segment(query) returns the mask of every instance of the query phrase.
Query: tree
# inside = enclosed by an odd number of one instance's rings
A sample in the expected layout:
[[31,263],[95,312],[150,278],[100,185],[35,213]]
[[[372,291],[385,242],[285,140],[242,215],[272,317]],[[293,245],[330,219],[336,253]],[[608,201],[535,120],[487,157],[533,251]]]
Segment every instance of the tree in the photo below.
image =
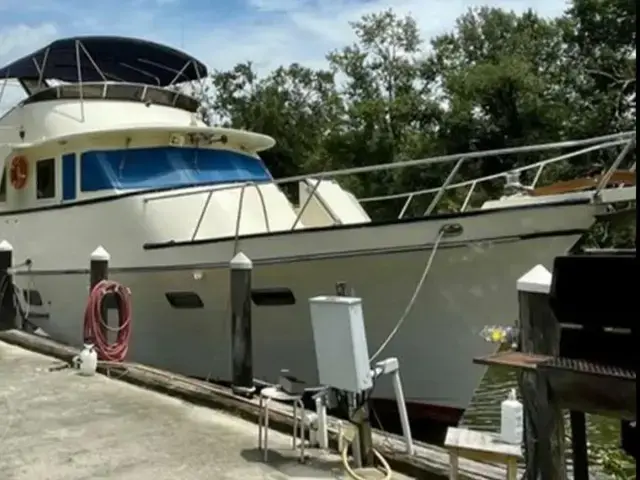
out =
[[[567,102],[570,92],[565,79],[566,69],[562,31],[556,20],[546,20],[529,11],[521,15],[497,9],[484,7],[467,13],[458,19],[454,32],[435,38],[432,42],[434,53],[433,58],[443,90],[443,101],[447,103],[448,110],[441,134],[441,141],[451,151],[488,150],[544,142],[556,141],[564,138],[573,122],[571,108]],[[517,157],[509,157],[475,166],[468,174],[488,175],[516,166]]]
[[570,54],[573,63],[581,73],[577,83],[583,102],[590,102],[589,117],[585,117],[589,129],[603,131],[618,129],[635,129],[636,57],[636,2],[629,0],[574,0],[567,12],[564,36],[565,40],[571,47]]
[[[433,139],[442,111],[433,92],[434,74],[422,51],[423,43],[414,19],[410,17],[399,18],[390,9],[381,13],[364,16],[360,21],[352,23],[357,40],[354,44],[328,54],[328,60],[337,77],[344,79],[340,91],[344,99],[347,118],[343,130],[331,139],[332,153],[340,155],[349,166],[357,166],[395,162],[420,157],[434,150]],[[398,190],[437,183],[442,175],[423,169],[418,174],[414,171],[398,170],[363,175],[359,180],[350,184],[360,196],[384,195]],[[373,216],[397,217],[402,201],[366,205]]]
[[261,154],[275,177],[288,177],[307,171],[323,170],[331,162],[324,150],[324,138],[336,125],[341,113],[341,101],[336,92],[332,73],[327,71],[314,71],[297,64],[279,68],[263,79],[258,78],[250,63],[236,65],[231,71],[213,73],[212,82],[216,95],[210,106],[222,124],[264,133],[277,139],[276,147]]

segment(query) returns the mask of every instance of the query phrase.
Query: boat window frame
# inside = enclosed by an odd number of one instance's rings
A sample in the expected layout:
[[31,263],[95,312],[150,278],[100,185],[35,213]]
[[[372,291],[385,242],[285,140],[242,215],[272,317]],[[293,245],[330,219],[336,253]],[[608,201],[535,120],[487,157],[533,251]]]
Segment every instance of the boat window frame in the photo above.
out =
[[[84,194],[116,190],[122,191],[133,190],[154,190],[160,188],[184,188],[188,186],[205,185],[273,182],[270,172],[260,157],[236,150],[231,150],[196,146],[184,147],[176,147],[168,145],[122,148],[97,148],[83,151],[79,154],[78,173],[78,193]],[[175,168],[169,155],[176,155],[190,168],[182,170]],[[146,174],[136,180],[136,174],[132,174],[128,167],[138,170],[142,165],[148,166]],[[190,180],[185,180],[182,172],[191,172],[196,175]],[[180,177],[173,179],[164,178],[169,172]],[[118,176],[112,176],[109,172],[118,172]],[[102,180],[109,180],[109,185]],[[237,172],[229,175],[231,171]]]
[[20,84],[27,96],[31,96],[36,94],[43,90],[50,88],[50,85],[46,79],[41,80],[33,78],[20,78],[18,80]]
[[3,162],[2,168],[0,172],[0,203],[3,203],[7,201],[7,189],[8,191],[7,182],[7,165]]
[[[57,178],[56,165],[57,167],[56,157],[38,159],[35,163],[35,187],[36,201],[49,201],[56,198],[57,192]],[[46,193],[40,194],[41,190],[39,185],[40,181],[41,171],[40,169],[43,165],[50,166],[50,183],[48,186]]]

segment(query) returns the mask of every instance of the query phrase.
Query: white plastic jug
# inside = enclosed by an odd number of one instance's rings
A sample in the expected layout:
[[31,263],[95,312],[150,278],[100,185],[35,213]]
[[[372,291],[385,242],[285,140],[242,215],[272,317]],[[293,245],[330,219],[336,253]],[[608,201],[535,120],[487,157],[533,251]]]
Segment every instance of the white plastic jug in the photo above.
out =
[[97,353],[93,344],[85,344],[83,349],[78,356],[78,365],[80,375],[90,376],[95,375],[97,370],[97,366],[98,362]]
[[519,445],[522,443],[523,435],[523,406],[517,399],[516,390],[512,388],[506,400],[503,401],[501,405],[501,420],[500,437],[501,441],[505,443]]

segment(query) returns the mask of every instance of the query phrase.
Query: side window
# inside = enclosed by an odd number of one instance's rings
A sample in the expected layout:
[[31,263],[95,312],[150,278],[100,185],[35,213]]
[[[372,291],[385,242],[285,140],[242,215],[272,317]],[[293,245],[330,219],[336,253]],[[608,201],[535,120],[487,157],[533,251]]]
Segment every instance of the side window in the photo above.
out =
[[7,178],[6,171],[6,167],[5,165],[0,172],[0,202],[5,202],[6,200]]
[[46,159],[37,162],[36,167],[37,199],[47,199],[55,197],[55,159]]

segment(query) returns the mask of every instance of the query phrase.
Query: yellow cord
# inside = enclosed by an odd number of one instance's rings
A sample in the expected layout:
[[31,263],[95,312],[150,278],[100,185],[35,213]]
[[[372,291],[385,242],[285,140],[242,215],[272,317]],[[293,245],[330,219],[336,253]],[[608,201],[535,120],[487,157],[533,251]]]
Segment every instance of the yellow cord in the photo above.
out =
[[[358,475],[351,467],[348,461],[347,454],[350,443],[346,437],[341,434],[342,440],[344,442],[344,446],[342,450],[341,455],[342,462],[346,472],[352,479],[357,480],[368,480],[368,479]],[[388,463],[385,459],[380,452],[374,449],[373,452],[376,457],[381,463],[385,473],[385,476],[380,480],[392,480],[393,473]]]

